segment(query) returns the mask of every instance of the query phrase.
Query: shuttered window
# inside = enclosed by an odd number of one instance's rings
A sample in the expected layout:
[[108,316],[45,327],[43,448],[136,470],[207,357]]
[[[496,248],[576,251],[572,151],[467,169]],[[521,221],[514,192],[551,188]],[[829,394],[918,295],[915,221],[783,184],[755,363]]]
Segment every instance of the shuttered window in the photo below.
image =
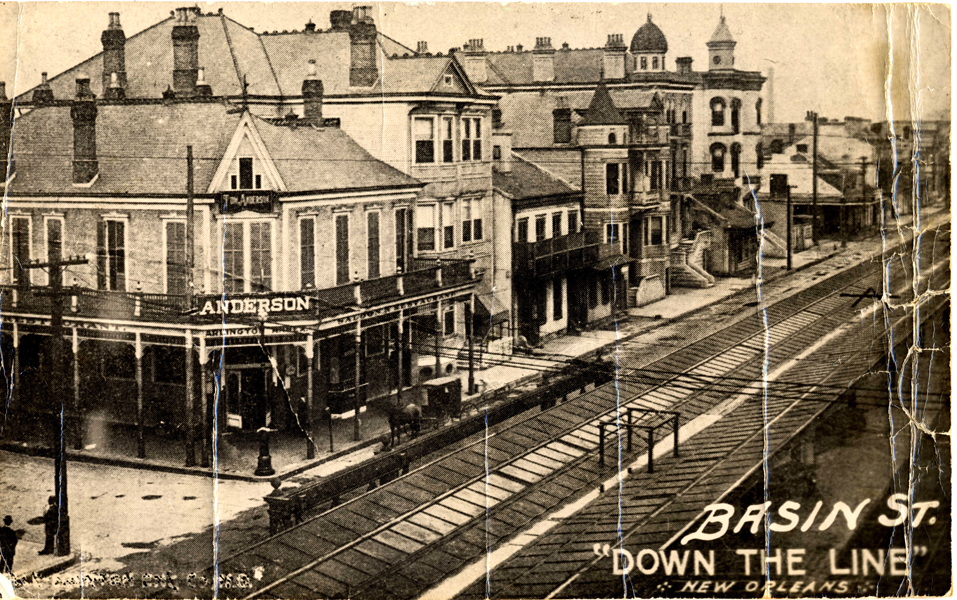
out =
[[350,281],[349,233],[349,220],[348,215],[336,215],[335,220],[336,250],[336,285],[344,285]]

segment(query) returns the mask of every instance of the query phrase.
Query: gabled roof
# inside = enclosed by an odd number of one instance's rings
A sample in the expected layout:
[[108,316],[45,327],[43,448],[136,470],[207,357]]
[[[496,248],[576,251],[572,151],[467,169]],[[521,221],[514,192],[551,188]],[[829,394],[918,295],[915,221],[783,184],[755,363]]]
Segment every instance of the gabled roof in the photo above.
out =
[[[214,96],[242,96],[244,79],[248,94],[254,96],[300,96],[309,58],[316,60],[317,78],[323,81],[325,95],[336,95],[403,92],[425,93],[431,90],[454,61],[451,57],[417,56],[412,50],[377,31],[378,64],[383,77],[374,88],[355,88],[350,85],[351,50],[349,32],[344,30],[310,31],[295,31],[287,33],[258,33],[220,13],[201,13],[194,17],[200,35],[198,43],[199,64]],[[128,98],[161,98],[164,91],[172,85],[173,57],[171,34],[176,20],[170,17],[127,39],[125,49],[127,81],[126,94]],[[100,98],[104,96],[102,83],[103,57],[102,52],[49,80],[55,99],[71,99],[75,93],[75,79],[81,71],[91,78],[91,90]],[[21,102],[32,100],[32,89],[17,98]],[[467,77],[458,69],[457,77],[467,82]],[[477,92],[468,84],[463,84],[472,95]],[[411,58],[398,58],[411,53]]]
[[[427,92],[471,95],[476,93],[475,87],[471,84],[457,60],[451,56],[426,56],[419,55],[406,58],[396,58],[385,61],[382,67],[380,80],[373,91],[385,93],[420,93]],[[449,84],[445,82],[445,74],[450,76]]]
[[615,105],[603,80],[600,80],[598,84],[588,108],[586,116],[579,124],[579,126],[608,125],[624,125],[628,124]]
[[570,186],[561,180],[545,171],[533,163],[513,153],[511,172],[504,173],[497,170],[493,170],[493,183],[494,189],[515,200],[521,200],[566,195],[572,195],[579,194],[579,190]]
[[[207,13],[196,16],[195,22],[200,34],[198,43],[199,65],[205,69],[205,77],[215,96],[237,96],[243,93],[242,81],[245,74],[249,94],[262,95],[280,95],[280,87],[265,49],[256,33],[223,15]],[[170,17],[127,39],[125,49],[127,81],[126,93],[128,98],[161,98],[164,91],[172,85],[173,59],[171,33],[176,21]],[[71,99],[75,94],[75,79],[81,71],[90,77],[92,90],[98,97],[103,98],[102,74],[103,68],[103,56],[102,52],[50,79],[50,85],[56,99]],[[20,101],[32,99],[32,89],[19,97]]]
[[[105,104],[97,106],[96,135],[99,175],[90,187],[77,188],[72,185],[73,127],[69,106],[35,108],[14,123],[11,145],[15,163],[15,175],[7,188],[10,195],[153,195],[182,196],[186,189],[186,145],[192,145],[195,159],[194,188],[198,194],[207,190],[245,115],[226,105],[218,103],[165,103]],[[304,124],[294,126],[274,124],[248,115],[288,191],[330,191],[347,189],[419,186],[418,181],[372,157],[344,132],[337,128],[318,128]]]

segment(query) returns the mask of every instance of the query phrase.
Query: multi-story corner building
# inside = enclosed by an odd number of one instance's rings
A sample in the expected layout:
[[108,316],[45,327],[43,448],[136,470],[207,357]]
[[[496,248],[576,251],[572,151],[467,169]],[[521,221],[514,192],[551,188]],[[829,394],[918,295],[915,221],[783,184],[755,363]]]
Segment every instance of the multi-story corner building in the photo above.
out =
[[[750,266],[746,257],[757,248],[756,239],[740,225],[750,215],[749,228],[753,229],[754,215],[742,207],[742,196],[760,187],[762,163],[761,135],[763,75],[735,68],[734,40],[723,17],[708,43],[709,62],[707,71],[693,71],[691,57],[678,57],[671,68],[667,38],[649,16],[626,46],[623,34],[610,34],[603,48],[572,49],[566,44],[556,49],[549,37],[539,37],[531,50],[516,45],[503,52],[486,51],[483,40],[473,39],[457,53],[471,81],[485,91],[501,96],[497,124],[511,132],[514,151],[584,192],[584,226],[599,231],[604,242],[618,245],[628,258],[626,288],[621,291],[632,302],[644,303],[662,297],[672,284],[708,286],[714,279],[706,272],[735,273]],[[708,235],[698,236],[697,226],[712,231]],[[596,216],[601,210],[607,213],[599,223]]]
[[[194,459],[192,440],[208,439],[215,415],[222,419],[222,429],[255,430],[264,426],[308,432],[328,412],[333,417],[353,417],[365,402],[446,369],[442,349],[465,332],[465,316],[471,314],[477,275],[469,260],[455,260],[443,251],[458,248],[466,226],[473,239],[483,239],[479,209],[467,223],[445,218],[447,196],[423,219],[422,190],[430,185],[369,154],[340,125],[346,118],[325,118],[315,79],[308,71],[303,77],[302,116],[267,117],[201,90],[165,98],[124,98],[123,80],[111,72],[107,92],[98,97],[88,76],[78,74],[69,98],[58,79],[40,90],[57,90],[53,99],[39,97],[14,122],[4,119],[0,139],[11,140],[3,164],[6,205],[2,265],[9,278],[2,297],[3,355],[12,359],[13,414],[27,435],[43,413],[54,409],[46,383],[52,308],[48,276],[28,263],[56,261],[67,255],[89,255],[89,263],[66,268],[62,308],[65,337],[72,342],[67,419],[80,425],[71,442],[109,444],[99,435],[115,426],[134,426],[138,432],[140,457],[145,455],[144,431],[162,424],[186,432],[188,464]],[[125,80],[133,90],[144,74],[128,67],[151,59],[128,60]],[[450,165],[456,176],[474,166],[457,160]],[[11,104],[4,96],[0,114],[10,114]],[[179,83],[178,70],[171,69],[166,78]],[[173,48],[183,37],[175,25]],[[485,150],[469,145],[471,157]],[[420,159],[431,149],[418,146]],[[202,17],[223,24],[220,16]]]
[[[310,21],[302,30],[259,33],[222,13],[203,13],[197,8],[177,8],[168,18],[127,39],[122,30],[118,13],[113,13],[101,37],[103,51],[19,97],[16,105],[25,111],[52,98],[71,98],[73,82],[78,72],[92,73],[91,90],[98,97],[122,97],[128,99],[180,99],[211,96],[248,109],[253,115],[269,119],[306,116],[308,104],[325,119],[338,119],[340,128],[373,157],[424,183],[401,228],[405,249],[431,259],[473,259],[480,275],[492,271],[492,247],[487,225],[491,219],[491,116],[497,98],[475,88],[453,56],[431,55],[422,44],[416,52],[378,31],[368,6],[358,6],[351,11],[331,10],[329,27],[323,30]],[[508,313],[508,302],[496,302],[491,278],[482,278],[477,294],[476,314],[485,317],[488,312],[499,318]],[[342,159],[338,167],[352,170],[357,164]]]

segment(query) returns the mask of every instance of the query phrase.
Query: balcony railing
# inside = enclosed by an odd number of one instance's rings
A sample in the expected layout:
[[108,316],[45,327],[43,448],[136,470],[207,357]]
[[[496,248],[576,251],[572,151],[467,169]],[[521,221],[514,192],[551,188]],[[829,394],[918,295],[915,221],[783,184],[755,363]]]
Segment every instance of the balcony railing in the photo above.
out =
[[[62,305],[64,317],[189,324],[219,321],[226,315],[242,315],[247,319],[256,319],[262,310],[303,319],[321,318],[406,297],[423,295],[474,281],[470,260],[434,260],[412,259],[409,272],[322,289],[308,289],[292,292],[276,292],[195,296],[192,306],[187,306],[185,296],[92,290],[77,287],[63,289]],[[51,313],[53,299],[46,288],[19,288],[7,286],[0,291],[0,309],[5,314],[25,313],[43,316]]]
[[513,244],[513,265],[516,277],[542,277],[586,266],[597,261],[599,257],[600,237],[597,232],[584,231],[531,243],[517,242]]
[[669,143],[670,139],[670,129],[668,125],[647,125],[639,128],[635,127],[632,128],[631,143],[639,145],[664,145]]
[[691,123],[676,123],[670,125],[670,135],[673,137],[691,137]]

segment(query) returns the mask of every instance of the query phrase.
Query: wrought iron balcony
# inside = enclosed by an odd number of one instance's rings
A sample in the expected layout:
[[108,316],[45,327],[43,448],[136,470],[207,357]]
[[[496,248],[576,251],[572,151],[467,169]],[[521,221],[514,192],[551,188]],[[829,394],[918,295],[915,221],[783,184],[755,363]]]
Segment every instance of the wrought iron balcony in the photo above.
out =
[[598,233],[593,231],[583,231],[575,233],[530,243],[517,242],[513,244],[513,263],[514,277],[544,277],[584,267],[597,261],[599,257],[600,237]]
[[[224,315],[240,315],[247,319],[255,319],[263,311],[302,320],[319,319],[407,297],[417,297],[474,282],[470,260],[435,260],[413,259],[407,273],[354,282],[329,288],[282,292],[210,294],[195,296],[191,307],[187,305],[185,296],[94,290],[77,287],[64,287],[62,300],[64,317],[121,321],[197,324],[222,320]],[[21,314],[42,317],[50,315],[53,300],[47,288],[39,287],[30,288],[6,286],[0,292],[0,309],[5,314]]]

